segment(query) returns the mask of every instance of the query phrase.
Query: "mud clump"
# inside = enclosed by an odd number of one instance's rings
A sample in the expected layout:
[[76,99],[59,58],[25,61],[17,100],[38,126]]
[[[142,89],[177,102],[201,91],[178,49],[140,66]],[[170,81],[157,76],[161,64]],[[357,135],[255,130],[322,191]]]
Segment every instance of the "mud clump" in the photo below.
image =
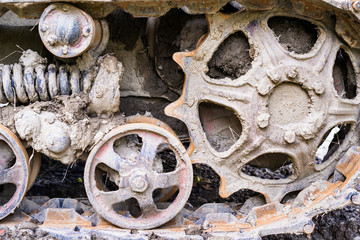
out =
[[220,79],[228,77],[233,80],[238,78],[244,75],[251,69],[252,63],[252,58],[250,54],[250,46],[247,38],[244,33],[240,32],[236,32],[228,37],[219,47],[211,59],[208,64],[209,71],[207,73],[208,76],[215,79]]
[[156,70],[161,79],[168,85],[170,89],[180,94],[184,80],[184,74],[182,70],[172,59],[173,54],[177,52],[194,50],[198,41],[207,31],[207,22],[204,15],[189,15],[180,10],[174,10],[176,9],[170,11],[165,15],[159,19],[158,32],[157,37],[155,62],[156,66]]
[[311,23],[307,21],[295,18],[285,17],[274,17],[268,20],[268,24],[269,28],[273,31],[276,37],[281,45],[285,50],[290,52],[294,52],[298,54],[304,54],[310,52],[318,38],[318,33],[316,27]]

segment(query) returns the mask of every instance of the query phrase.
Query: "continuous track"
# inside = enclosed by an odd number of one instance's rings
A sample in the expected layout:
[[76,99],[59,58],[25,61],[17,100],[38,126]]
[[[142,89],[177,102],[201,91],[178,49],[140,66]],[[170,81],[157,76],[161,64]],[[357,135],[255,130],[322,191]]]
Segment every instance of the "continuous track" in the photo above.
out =
[[[189,227],[198,226],[200,219],[179,216],[192,190],[193,178],[192,164],[199,163],[208,165],[221,177],[219,195],[224,198],[246,188],[262,195],[266,202],[245,213],[234,211],[205,214],[201,229],[215,236],[228,232],[235,238],[255,238],[278,233],[310,233],[314,230],[313,216],[354,203],[359,204],[359,143],[360,33],[360,1],[301,0],[297,1],[170,1],[110,1],[54,3],[50,1],[34,1],[18,2],[2,0],[3,13],[7,8],[24,18],[38,18],[39,42],[45,46],[48,59],[33,50],[23,51],[18,63],[1,64],[0,99],[1,107],[0,219],[5,218],[18,207],[28,188],[34,183],[40,167],[39,152],[68,165],[80,159],[85,161],[84,183],[90,203],[103,218],[120,228],[133,229],[154,229],[178,217],[184,221],[177,222],[176,229],[182,237]],[[195,49],[174,53],[173,58],[184,72],[184,83],[181,91],[172,84],[171,75],[163,68],[164,50],[157,48],[164,37],[159,33],[163,14],[178,6],[189,19],[191,14],[206,14],[208,32],[199,39]],[[138,115],[126,118],[121,112],[121,107],[128,116],[139,111],[122,103],[126,97],[171,102],[164,110],[166,114],[185,123],[189,136],[190,145],[185,148],[172,128],[177,127],[173,120],[163,117],[172,127],[157,119]],[[128,32],[129,39],[136,30],[134,43],[126,40],[126,32],[117,31],[107,21],[117,8],[126,18],[120,28],[137,21],[131,17],[148,17]],[[89,222],[101,229],[102,225],[85,216],[83,226],[90,229]],[[132,48],[118,44],[113,38],[120,35]],[[300,34],[305,43],[288,41]],[[179,37],[179,43],[171,42],[170,46],[183,43],[187,39]],[[158,111],[158,106],[150,104],[150,111]],[[169,235],[172,230],[162,228],[161,232]],[[294,30],[295,36],[288,36]]]

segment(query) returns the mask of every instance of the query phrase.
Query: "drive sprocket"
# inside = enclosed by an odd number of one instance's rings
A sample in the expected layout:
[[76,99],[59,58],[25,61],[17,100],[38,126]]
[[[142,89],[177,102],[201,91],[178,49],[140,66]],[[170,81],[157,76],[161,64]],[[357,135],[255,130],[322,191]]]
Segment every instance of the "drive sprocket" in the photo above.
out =
[[[242,11],[232,14],[219,13],[207,16],[209,24],[209,32],[199,43],[197,49],[191,52],[176,53],[173,58],[183,68],[186,78],[181,97],[165,109],[166,113],[183,121],[187,126],[193,143],[189,150],[193,163],[204,163],[209,165],[221,176],[220,195],[226,197],[241,189],[249,189],[263,194],[267,202],[281,201],[287,193],[299,191],[319,180],[327,180],[334,172],[336,163],[348,148],[358,142],[359,138],[357,127],[360,99],[358,95],[359,89],[359,51],[345,43],[335,31],[333,16],[322,13],[310,18],[311,12],[300,12],[296,3],[281,1],[269,11]],[[226,41],[238,33],[243,34],[249,43],[249,55],[252,61],[248,70],[240,76],[215,77],[209,74],[210,63]],[[307,53],[297,52],[284,47],[275,31],[269,27],[269,20],[275,17],[305,21],[316,30],[316,41]],[[254,168],[261,171],[278,170],[285,166],[291,168],[286,176],[275,179],[264,179],[250,173]],[[336,74],[339,58],[347,59],[341,68],[346,70],[345,78],[338,80]],[[331,143],[325,156],[319,157],[319,149],[328,140],[337,142]],[[226,131],[228,138],[218,137]],[[242,58],[238,64],[241,65],[246,59]]]

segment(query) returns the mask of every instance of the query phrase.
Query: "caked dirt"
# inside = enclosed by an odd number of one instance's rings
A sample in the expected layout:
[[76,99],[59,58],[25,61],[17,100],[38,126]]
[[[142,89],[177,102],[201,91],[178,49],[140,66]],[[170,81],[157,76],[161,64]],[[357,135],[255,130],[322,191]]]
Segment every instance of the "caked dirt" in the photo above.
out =
[[285,17],[273,17],[269,19],[268,24],[269,28],[274,32],[275,36],[278,40],[281,45],[285,50],[290,52],[294,52],[298,54],[304,54],[309,52],[315,44],[318,38],[318,31],[314,25],[307,21],[295,18]]
[[[146,19],[134,19],[126,13],[111,15],[108,18],[112,35],[108,51],[114,53],[124,64],[124,77],[126,89],[126,94],[122,95],[120,110],[128,116],[140,113],[146,115],[151,115],[170,124],[179,134],[186,134],[186,128],[184,124],[177,120],[167,118],[163,112],[164,107],[178,97],[183,85],[184,75],[180,67],[172,61],[172,54],[179,51],[189,51],[194,50],[199,39],[207,30],[207,24],[204,16],[190,16],[185,14],[180,10],[173,10],[159,20],[157,26],[159,33],[155,41],[156,51],[154,63],[148,56],[146,48],[149,44],[146,35]],[[46,196],[52,198],[86,198],[83,182],[83,174],[84,162],[79,160],[69,165],[64,165],[59,162],[43,157],[40,173],[33,187],[28,191],[27,196]],[[209,63],[209,76],[216,79],[227,77],[234,79],[244,75],[250,69],[253,58],[248,40],[243,33],[239,32],[230,36],[219,48]],[[193,189],[186,207],[197,208],[206,203],[222,202],[241,207],[249,197],[258,196],[255,192],[244,190],[237,192],[225,199],[221,198],[218,194],[220,177],[210,168],[205,165],[194,165],[194,176]],[[360,207],[350,206],[343,209],[319,215],[313,219],[317,227],[310,237],[312,239],[353,239],[360,235]],[[268,24],[285,50],[297,53],[306,53],[310,51],[317,39],[317,30],[310,24],[288,18],[273,18]],[[23,229],[19,228],[14,232],[8,230],[0,231],[0,239],[28,238],[47,239],[54,239],[44,233],[30,227]],[[256,168],[244,169],[250,175],[266,179],[271,178],[277,179],[285,177],[289,170],[270,173]],[[264,239],[308,239],[307,235],[295,235],[288,234],[264,237]],[[0,115],[3,119],[7,116],[13,115],[13,109],[3,108]],[[140,61],[142,67],[140,71],[136,71],[126,64],[139,64]],[[59,111],[56,107],[51,110],[52,106],[47,104],[43,105],[39,103],[44,109],[54,112]],[[145,84],[136,85],[137,81],[134,76],[146,79]],[[136,50],[136,57],[130,59],[127,53]],[[124,48],[120,51],[115,48],[115,44],[119,44]],[[81,106],[74,105],[73,109],[81,109]],[[123,21],[127,24],[116,24]],[[120,34],[123,32],[129,32],[129,34]],[[75,111],[75,118],[84,116],[77,116]]]
[[211,59],[208,64],[209,70],[207,73],[208,76],[212,78],[219,79],[227,77],[232,79],[236,79],[246,74],[251,68],[253,56],[250,55],[250,46],[247,38],[244,33],[240,32],[236,32],[227,38],[218,48]]

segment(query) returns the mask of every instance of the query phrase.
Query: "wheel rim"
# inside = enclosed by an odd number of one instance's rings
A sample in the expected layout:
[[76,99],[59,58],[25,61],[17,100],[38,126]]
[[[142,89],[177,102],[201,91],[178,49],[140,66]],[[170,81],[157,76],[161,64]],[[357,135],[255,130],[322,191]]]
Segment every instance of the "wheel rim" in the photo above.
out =
[[0,184],[1,188],[0,195],[1,200],[0,209],[0,220],[11,214],[20,203],[24,196],[26,192],[28,184],[29,177],[29,173],[28,156],[26,151],[22,144],[12,132],[8,129],[1,125],[0,126],[0,144],[1,150],[0,155]]
[[39,174],[41,166],[41,154],[35,151],[32,148],[28,148],[30,149],[27,149],[28,155],[30,156],[33,154],[30,164],[30,174],[29,183],[27,189],[28,190],[33,186]]
[[[178,139],[171,133],[164,129],[151,124],[139,123],[135,123],[118,127],[107,134],[101,142],[97,144],[91,152],[86,163],[84,175],[84,181],[85,187],[89,200],[100,215],[113,224],[124,228],[147,229],[157,227],[171,220],[184,206],[191,192],[193,175],[191,163],[186,151]],[[159,205],[154,198],[154,192],[159,189],[164,189],[175,186],[178,188],[178,193],[173,202],[164,209]],[[158,153],[164,150],[172,151],[175,157],[176,161],[175,167],[170,171],[166,172],[163,168],[159,169],[158,163]],[[106,189],[99,187],[105,183],[99,184],[99,169],[107,174],[108,179],[106,183],[113,182],[112,190]],[[133,146],[129,148],[129,141],[124,144],[122,142],[133,136],[138,136],[141,140],[141,145],[136,150]],[[133,207],[138,209],[131,210]]]

